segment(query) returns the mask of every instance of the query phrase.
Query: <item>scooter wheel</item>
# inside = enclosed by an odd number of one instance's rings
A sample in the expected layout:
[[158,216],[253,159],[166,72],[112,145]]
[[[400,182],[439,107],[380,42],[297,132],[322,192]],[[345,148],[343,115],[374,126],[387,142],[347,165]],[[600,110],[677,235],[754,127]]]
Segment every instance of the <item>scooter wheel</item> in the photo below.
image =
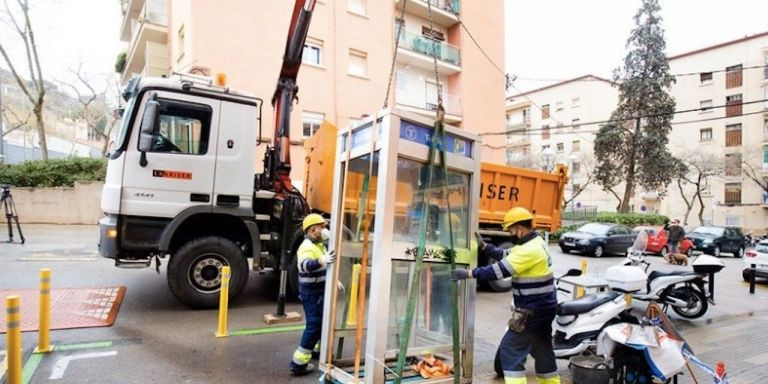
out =
[[681,287],[673,290],[670,295],[671,296],[688,302],[688,306],[684,308],[678,307],[673,305],[672,307],[673,311],[682,317],[689,319],[695,319],[704,315],[708,308],[708,303],[704,294],[698,290],[690,287]]

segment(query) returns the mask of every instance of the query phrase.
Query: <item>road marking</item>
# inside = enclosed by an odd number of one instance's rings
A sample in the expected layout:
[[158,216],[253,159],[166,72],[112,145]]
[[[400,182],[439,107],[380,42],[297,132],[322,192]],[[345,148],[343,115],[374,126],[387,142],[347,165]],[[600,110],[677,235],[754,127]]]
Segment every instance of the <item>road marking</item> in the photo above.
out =
[[22,384],[28,384],[31,380],[31,379],[46,353],[33,353],[28,359],[25,363],[22,370]]
[[19,261],[47,261],[58,262],[56,261],[66,262],[70,261],[83,262],[87,261],[90,262],[97,261],[99,258],[91,257],[67,257],[45,256],[31,256],[29,257],[23,257],[16,259]]
[[112,341],[104,341],[102,342],[97,342],[83,343],[60,345],[56,345],[55,350],[58,351],[63,351],[84,349],[101,348],[107,348],[112,346]]
[[277,333],[295,331],[304,329],[306,325],[296,325],[292,326],[270,327],[257,328],[255,329],[249,329],[234,331],[229,333],[229,336],[243,336],[259,334]]
[[109,351],[107,352],[98,352],[75,354],[58,359],[55,364],[51,374],[48,380],[55,380],[62,379],[68,366],[70,362],[76,360],[97,358],[104,357],[116,356],[118,351]]
[[6,352],[7,351],[4,350],[0,351],[0,378],[4,377],[7,370],[7,363]]

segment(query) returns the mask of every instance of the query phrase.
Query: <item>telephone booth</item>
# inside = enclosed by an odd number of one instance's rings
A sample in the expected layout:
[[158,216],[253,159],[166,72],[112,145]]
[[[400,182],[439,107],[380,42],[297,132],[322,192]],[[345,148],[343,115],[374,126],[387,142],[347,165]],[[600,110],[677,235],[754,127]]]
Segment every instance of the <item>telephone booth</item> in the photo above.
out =
[[[396,110],[384,110],[353,127],[340,130],[337,137],[335,172],[333,195],[330,248],[338,251],[337,264],[327,272],[320,368],[336,383],[386,383],[395,381],[397,360],[401,349],[407,352],[401,380],[406,381],[452,382],[455,370],[444,367],[454,365],[452,321],[454,308],[459,313],[460,382],[471,382],[472,372],[476,282],[472,279],[458,282],[458,306],[454,306],[451,290],[451,265],[445,251],[453,240],[456,268],[471,268],[477,265],[477,249],[472,233],[477,229],[481,147],[477,136],[446,124],[444,142],[446,170],[433,166],[431,173],[427,163],[429,147],[433,131],[433,120]],[[410,290],[416,275],[416,257],[421,225],[425,225],[425,251],[417,291],[412,297]],[[407,347],[401,348],[410,299],[415,301]],[[336,275],[346,290],[336,290]],[[431,367],[434,374],[422,374],[425,367]],[[367,268],[363,269],[363,251],[367,256]],[[435,365],[443,368],[443,372],[435,372]]]

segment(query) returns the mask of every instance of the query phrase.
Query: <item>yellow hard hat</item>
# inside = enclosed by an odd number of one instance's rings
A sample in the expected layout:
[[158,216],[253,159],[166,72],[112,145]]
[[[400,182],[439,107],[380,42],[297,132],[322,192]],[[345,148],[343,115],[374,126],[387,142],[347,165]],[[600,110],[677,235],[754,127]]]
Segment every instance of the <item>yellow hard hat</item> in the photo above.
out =
[[532,214],[526,209],[522,207],[514,207],[507,211],[504,217],[504,221],[502,226],[503,230],[507,230],[511,226],[517,223],[522,221],[533,220]]
[[303,231],[306,232],[308,228],[314,225],[321,224],[325,224],[325,220],[321,215],[314,213],[306,216],[303,220]]

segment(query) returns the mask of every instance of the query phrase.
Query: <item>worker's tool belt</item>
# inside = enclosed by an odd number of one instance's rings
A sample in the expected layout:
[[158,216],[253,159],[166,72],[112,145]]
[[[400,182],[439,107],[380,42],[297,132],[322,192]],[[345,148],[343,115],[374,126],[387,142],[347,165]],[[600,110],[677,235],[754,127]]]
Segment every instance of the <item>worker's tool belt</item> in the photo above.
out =
[[509,321],[508,324],[509,329],[515,332],[519,333],[524,331],[528,323],[533,316],[533,310],[522,308],[514,308],[512,312],[512,316]]

